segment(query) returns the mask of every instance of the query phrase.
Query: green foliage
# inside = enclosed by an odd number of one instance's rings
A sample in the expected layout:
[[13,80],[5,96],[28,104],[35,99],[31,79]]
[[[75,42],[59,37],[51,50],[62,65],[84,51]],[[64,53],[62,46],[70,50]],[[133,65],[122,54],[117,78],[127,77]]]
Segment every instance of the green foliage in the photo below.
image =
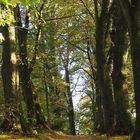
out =
[[4,26],[6,24],[10,25],[10,24],[14,22],[14,18],[13,13],[12,13],[10,8],[7,6],[7,8],[3,10],[0,11],[0,26]]
[[1,0],[1,4],[2,2],[4,5],[8,5],[17,6],[15,5],[20,3],[23,4],[27,6],[31,5],[33,2],[38,2],[35,0]]

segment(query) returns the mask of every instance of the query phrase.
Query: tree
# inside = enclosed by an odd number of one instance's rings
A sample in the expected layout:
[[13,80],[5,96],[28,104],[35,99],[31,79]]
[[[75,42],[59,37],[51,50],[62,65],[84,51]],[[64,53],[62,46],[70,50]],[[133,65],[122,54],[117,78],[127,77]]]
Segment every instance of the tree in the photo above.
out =
[[96,52],[97,70],[97,79],[99,84],[99,88],[101,91],[101,98],[103,107],[104,121],[104,131],[109,134],[111,134],[113,130],[114,126],[114,106],[112,86],[110,74],[110,62],[106,62],[106,56],[105,52],[107,45],[106,39],[108,34],[108,26],[110,19],[109,15],[110,9],[110,3],[108,0],[106,1],[102,1],[101,4],[101,12],[99,16],[99,13],[97,1],[94,1],[95,8],[96,24]]
[[140,35],[139,37],[140,32],[139,27],[140,29],[140,22],[139,24],[140,16],[140,9],[139,4],[140,6],[140,1],[138,0],[132,0],[131,2],[128,0],[123,1],[119,0],[119,1],[122,11],[127,23],[130,37],[131,47],[132,63],[133,67],[134,85],[135,100],[136,108],[136,116],[135,129],[134,134],[132,138],[134,140],[138,140],[140,136],[140,100],[139,102],[140,96],[140,86],[139,88],[140,80],[140,74],[139,76],[140,70],[139,72],[140,68],[140,40],[139,42]]
[[[19,78],[17,65],[16,50],[16,44],[15,29],[13,25],[13,24],[12,20],[11,23],[5,23],[4,26],[0,26],[0,29],[2,33],[4,40],[3,38],[2,47],[3,47],[2,58],[3,63],[2,64],[2,69],[1,71],[3,83],[4,94],[5,104],[5,108],[7,108],[5,112],[5,118],[1,124],[0,129],[4,131],[10,130],[14,129],[14,123],[17,123],[16,120],[19,116],[18,117],[19,111],[19,97],[18,93],[19,87]],[[8,9],[10,13],[9,13],[13,20],[12,11],[9,7],[7,7],[7,11]],[[1,4],[1,6],[3,12],[6,8],[5,5]]]
[[63,130],[63,126],[65,121],[65,117],[61,114],[63,114],[63,110],[62,108],[63,104],[59,103],[63,101],[63,91],[61,91],[61,87],[60,87],[58,82],[62,81],[61,80],[60,72],[59,68],[58,59],[57,61],[58,55],[58,48],[56,39],[57,35],[57,29],[59,25],[57,21],[56,22],[52,20],[46,20],[49,19],[55,19],[55,15],[57,12],[54,8],[56,5],[56,3],[51,2],[53,1],[48,1],[47,5],[48,13],[43,13],[43,19],[47,21],[44,26],[46,28],[42,29],[42,35],[41,33],[42,39],[42,48],[40,48],[40,52],[41,51],[43,55],[42,60],[43,58],[45,76],[46,86],[46,95],[47,113],[48,119],[50,119],[49,121],[49,125],[52,129],[57,130]]
[[[45,117],[44,116],[40,106],[38,102],[37,104],[37,96],[33,90],[33,83],[31,79],[31,74],[33,70],[33,67],[36,61],[37,50],[39,37],[41,29],[40,23],[38,24],[38,28],[35,38],[36,36],[34,47],[34,51],[32,59],[30,63],[29,63],[28,59],[27,44],[29,23],[30,23],[29,18],[30,18],[30,14],[28,10],[25,11],[25,27],[23,27],[21,15],[20,7],[18,4],[17,7],[15,9],[15,16],[17,23],[16,23],[18,27],[17,30],[17,34],[19,50],[20,62],[19,67],[20,81],[22,89],[23,96],[26,106],[28,119],[28,123],[29,123],[31,128],[32,128],[34,124],[34,120],[36,120],[36,123],[39,125],[46,127]],[[41,17],[41,13],[45,4],[45,1],[44,1],[41,6],[40,10],[39,11],[39,17],[38,15],[39,21]]]
[[128,44],[127,29],[125,25],[125,21],[121,13],[120,7],[116,1],[114,5],[113,25],[112,29],[111,34],[112,41],[114,45],[112,51],[113,49],[113,68],[112,77],[113,83],[114,93],[116,116],[115,120],[116,120],[115,128],[114,133],[121,134],[128,134],[132,132],[133,128],[132,124],[131,115],[129,111],[130,109],[129,96],[127,84],[127,70],[126,65],[128,54],[129,45]]
[[72,93],[71,89],[70,85],[71,87],[70,78],[70,71],[69,66],[70,68],[69,64],[70,60],[69,62],[70,53],[69,55],[69,50],[67,47],[66,53],[67,55],[66,56],[65,65],[64,63],[65,75],[65,80],[67,85],[66,88],[67,89],[66,92],[68,93],[66,93],[68,105],[68,112],[69,122],[70,134],[75,135],[76,134],[75,130],[75,126],[74,111],[73,102],[72,97]]

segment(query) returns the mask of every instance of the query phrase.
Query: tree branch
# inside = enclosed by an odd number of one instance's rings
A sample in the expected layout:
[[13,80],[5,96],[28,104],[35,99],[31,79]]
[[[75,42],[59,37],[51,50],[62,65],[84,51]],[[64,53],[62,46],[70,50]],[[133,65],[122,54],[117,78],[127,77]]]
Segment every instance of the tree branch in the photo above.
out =
[[44,7],[46,3],[46,0],[44,0],[42,4],[38,13],[39,13],[38,16],[39,16],[38,19],[39,20],[38,29],[36,35],[35,42],[34,51],[32,59],[30,63],[30,69],[32,72],[32,69],[34,65],[36,62],[36,58],[38,50],[38,46],[39,38],[41,31],[41,27],[42,27],[41,23],[42,13]]
[[83,5],[86,9],[89,14],[93,19],[94,20],[95,20],[94,16],[86,5],[83,0],[80,0]]
[[98,5],[97,0],[93,0],[94,4],[95,13],[96,21],[97,22],[99,18],[98,11]]
[[45,19],[46,23],[48,21],[58,20],[70,18],[80,16],[84,14],[86,14],[86,12],[83,12],[79,14],[68,15],[60,17],[52,18]]

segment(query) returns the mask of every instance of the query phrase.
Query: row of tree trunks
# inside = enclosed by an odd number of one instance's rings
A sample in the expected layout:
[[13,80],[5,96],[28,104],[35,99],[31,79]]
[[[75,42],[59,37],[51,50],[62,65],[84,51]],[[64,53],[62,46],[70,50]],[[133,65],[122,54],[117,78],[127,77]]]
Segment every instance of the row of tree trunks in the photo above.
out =
[[[100,132],[105,132],[109,134],[124,134],[126,135],[131,133],[133,129],[132,123],[131,116],[129,112],[129,105],[127,84],[126,75],[126,64],[128,52],[127,29],[125,26],[125,21],[121,13],[120,7],[118,6],[118,2],[113,2],[112,5],[114,9],[110,14],[112,6],[109,10],[109,1],[106,1],[102,2],[102,9],[100,15],[98,15],[98,5],[96,1],[94,1],[95,6],[96,20],[96,50],[97,72],[97,77],[94,82],[95,82],[96,90],[96,102],[95,104],[97,108],[96,110],[95,119],[96,117],[95,124],[95,130],[99,131]],[[108,38],[107,31],[108,33],[108,24],[111,19],[108,19],[112,17],[112,24],[111,39],[113,43],[113,48],[110,48],[109,53],[108,51],[108,56],[106,55],[107,45],[106,39]],[[112,68],[113,68],[113,72],[112,72]],[[112,15],[113,13],[113,16],[109,16]],[[96,73],[93,74],[96,75]],[[112,76],[111,78],[111,72]],[[105,57],[107,56],[108,58]],[[113,60],[113,65],[112,63]]]

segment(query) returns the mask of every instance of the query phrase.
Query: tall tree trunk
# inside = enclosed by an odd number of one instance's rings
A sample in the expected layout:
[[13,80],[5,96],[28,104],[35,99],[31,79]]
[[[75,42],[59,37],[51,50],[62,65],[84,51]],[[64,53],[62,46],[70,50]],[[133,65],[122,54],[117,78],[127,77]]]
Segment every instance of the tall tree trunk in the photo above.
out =
[[116,1],[115,8],[115,10],[113,20],[113,29],[111,35],[112,40],[114,44],[113,49],[113,68],[112,77],[114,90],[115,108],[116,112],[115,113],[116,117],[116,121],[114,133],[119,134],[126,134],[126,135],[132,132],[133,128],[131,119],[131,115],[128,111],[130,108],[128,96],[129,96],[127,84],[127,78],[126,80],[127,71],[126,64],[128,52],[128,47],[127,32],[126,23],[123,17],[121,12],[120,7]]
[[70,89],[70,82],[69,75],[68,64],[65,68],[65,80],[67,84],[67,94],[66,94],[68,98],[68,102],[67,100],[68,104],[68,112],[69,124],[70,134],[75,135],[76,135],[75,129],[75,125],[74,112],[73,102],[72,97],[72,93]]
[[43,78],[44,82],[44,84],[45,88],[44,86],[45,90],[46,100],[46,104],[47,118],[47,122],[49,127],[50,127],[50,123],[51,125],[50,120],[50,111],[49,107],[50,109],[49,100],[49,96],[48,87],[47,78],[48,80],[47,76],[46,65],[45,66],[46,62],[43,61],[43,68],[44,74],[43,72],[44,78],[43,76],[44,80]]
[[95,81],[96,94],[95,99],[95,109],[96,107],[95,111],[95,115],[94,113],[95,117],[95,118],[94,122],[95,120],[94,127],[94,128],[96,132],[100,132],[103,133],[105,129],[104,126],[104,121],[103,110],[103,106],[102,108],[103,104],[101,96],[102,94],[100,88],[99,89],[97,78]]
[[[36,123],[39,125],[44,125],[42,126],[46,127],[45,117],[44,116],[39,103],[37,101],[37,95],[34,93],[33,88],[33,84],[31,78],[31,74],[33,70],[33,67],[31,63],[29,64],[27,52],[27,40],[28,36],[29,18],[29,14],[30,13],[26,12],[25,22],[25,26],[24,28],[22,27],[20,11],[20,7],[18,5],[17,8],[15,10],[15,16],[17,23],[18,28],[17,31],[18,43],[19,49],[20,63],[19,67],[20,81],[22,89],[22,91],[24,99],[26,105],[28,120],[28,126],[32,127],[35,122],[34,120],[36,120]],[[36,38],[37,40],[35,40],[35,53],[37,48],[36,48],[38,43],[38,38],[40,29],[40,25],[39,27]],[[33,64],[35,63],[36,55],[36,54],[34,54],[33,59]],[[44,3],[43,4],[44,6]]]
[[97,78],[99,82],[99,87],[101,91],[102,95],[101,95],[103,107],[104,121],[105,130],[104,131],[109,134],[111,134],[113,130],[114,126],[114,103],[113,98],[112,85],[110,75],[110,65],[106,64],[105,50],[106,44],[106,36],[108,20],[109,1],[107,0],[102,2],[102,8],[101,12],[100,17],[97,18],[96,25],[96,52],[97,70]]
[[[101,92],[101,89],[99,87],[99,83],[97,79],[97,70],[95,68],[94,63],[92,57],[93,59],[95,54],[92,52],[94,52],[93,48],[90,48],[89,46],[90,44],[88,40],[87,45],[87,56],[89,63],[91,73],[90,77],[92,78],[91,80],[91,84],[93,95],[91,95],[92,107],[93,123],[93,133],[94,131],[103,133],[105,129],[104,128],[103,113],[102,103],[101,94],[102,96]],[[95,89],[95,94],[94,91],[94,87]],[[92,51],[89,50],[92,49]]]
[[139,87],[140,83],[140,1],[138,0],[134,0],[136,1],[132,2],[132,16],[131,20],[132,19],[131,33],[131,37],[132,53],[132,61],[133,67],[134,83],[135,100],[136,106],[136,115],[135,132],[133,138],[133,140],[138,140],[140,137],[140,85]]
[[134,86],[135,99],[136,111],[136,116],[135,129],[134,134],[132,138],[132,140],[139,140],[140,136],[140,85],[139,87],[140,83],[140,5],[140,1],[138,0],[132,0],[131,3],[127,0],[123,1],[119,0],[119,1],[121,8],[122,11],[125,18],[126,19],[129,31],[130,38],[131,44],[131,48],[132,62],[133,68]]
[[18,17],[16,17],[18,22],[17,23],[17,24],[19,28],[16,30],[18,31],[17,33],[19,48],[19,52],[20,60],[21,60],[19,68],[20,80],[21,85],[23,94],[24,100],[26,104],[28,119],[31,125],[35,114],[35,108],[33,98],[32,83],[30,77],[30,73],[28,61],[27,50],[27,36],[28,32],[29,20],[28,13],[26,14],[26,18],[25,27],[27,28],[22,28],[21,18],[20,14],[19,7],[17,7],[16,16]]
[[17,98],[17,93],[16,95],[17,89],[16,91],[17,87],[17,79],[16,81],[17,76],[16,61],[16,53],[15,49],[16,45],[15,35],[15,31],[14,27],[13,27],[6,25],[7,26],[3,27],[3,31],[2,29],[3,35],[5,39],[3,42],[3,52],[2,57],[3,61],[2,66],[2,76],[4,88],[4,96],[6,100],[5,101],[7,104],[8,105],[12,99],[16,101],[15,98]]
[[16,51],[16,45],[15,34],[15,30],[14,26],[10,26],[6,25],[3,27],[2,28],[2,33],[4,37],[3,46],[2,61],[3,59],[2,68],[2,72],[1,70],[2,76],[4,91],[4,93],[5,105],[7,109],[6,114],[5,119],[1,125],[1,130],[12,130],[13,126],[13,122],[14,124],[15,120],[12,120],[16,118],[15,113],[18,113],[18,94],[19,82],[19,78],[17,66]]

